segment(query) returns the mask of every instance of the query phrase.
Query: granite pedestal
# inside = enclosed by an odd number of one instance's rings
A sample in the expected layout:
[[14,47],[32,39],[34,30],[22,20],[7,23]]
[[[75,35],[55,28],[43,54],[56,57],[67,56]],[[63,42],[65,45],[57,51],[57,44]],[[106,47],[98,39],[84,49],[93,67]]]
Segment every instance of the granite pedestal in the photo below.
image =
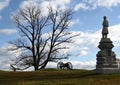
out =
[[103,21],[103,29],[106,29],[107,30],[105,33],[104,31],[106,30],[102,30],[102,36],[103,36],[100,41],[98,47],[100,50],[97,54],[97,56],[96,54],[97,58],[96,69],[93,71],[96,73],[120,73],[120,68],[119,70],[118,65],[116,61],[116,55],[114,51],[112,51],[112,49],[114,46],[111,40],[109,39],[111,38],[107,38],[108,31],[108,21],[107,22]]

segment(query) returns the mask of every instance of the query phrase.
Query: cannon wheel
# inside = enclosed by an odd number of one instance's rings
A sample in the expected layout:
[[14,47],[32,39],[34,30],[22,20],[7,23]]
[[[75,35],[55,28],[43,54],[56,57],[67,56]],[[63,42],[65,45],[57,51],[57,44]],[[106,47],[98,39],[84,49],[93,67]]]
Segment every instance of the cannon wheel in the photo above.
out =
[[61,69],[61,64],[62,66],[63,62],[58,62],[57,67],[57,69]]
[[67,62],[68,66],[67,68],[72,70],[73,68],[72,63],[71,62]]

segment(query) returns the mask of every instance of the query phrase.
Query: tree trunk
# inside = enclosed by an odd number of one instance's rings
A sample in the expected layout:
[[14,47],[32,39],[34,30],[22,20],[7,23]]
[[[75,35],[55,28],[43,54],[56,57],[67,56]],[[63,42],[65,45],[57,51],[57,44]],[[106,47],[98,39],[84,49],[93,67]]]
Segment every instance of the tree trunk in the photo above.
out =
[[34,65],[34,70],[37,71],[39,67],[38,65]]
[[46,66],[48,62],[47,59],[44,63],[44,65],[39,69],[44,69]]

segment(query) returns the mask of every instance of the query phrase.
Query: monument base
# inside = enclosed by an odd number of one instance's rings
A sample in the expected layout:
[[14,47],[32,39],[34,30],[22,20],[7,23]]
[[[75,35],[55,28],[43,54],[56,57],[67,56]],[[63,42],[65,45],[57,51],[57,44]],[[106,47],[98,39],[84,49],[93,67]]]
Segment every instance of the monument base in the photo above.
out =
[[96,70],[95,68],[94,73],[103,74],[107,74],[116,73],[120,73],[120,69],[118,68],[99,68],[97,69]]
[[104,73],[108,74],[115,73],[120,73],[120,69],[118,67],[116,60],[116,55],[114,51],[112,51],[112,49],[114,46],[110,38],[107,38],[108,30],[109,23],[108,22],[106,18],[106,16],[104,16],[103,20],[104,18],[104,20],[102,24],[103,26],[102,33],[102,37],[100,42],[99,43],[98,48],[101,50],[99,51],[98,52],[96,56],[97,56],[96,70],[95,68],[94,73]]

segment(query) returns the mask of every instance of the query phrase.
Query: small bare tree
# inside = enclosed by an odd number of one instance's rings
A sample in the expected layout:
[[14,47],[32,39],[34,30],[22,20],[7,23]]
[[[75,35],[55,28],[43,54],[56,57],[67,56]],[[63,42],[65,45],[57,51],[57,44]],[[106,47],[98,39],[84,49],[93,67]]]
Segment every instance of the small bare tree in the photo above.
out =
[[[69,49],[63,44],[70,43],[73,37],[78,36],[76,35],[71,35],[71,33],[67,31],[69,29],[70,21],[72,17],[72,12],[69,10],[53,10],[52,7],[50,7],[48,8],[49,12],[47,16],[44,16],[40,8],[39,8],[35,6],[30,6],[32,7],[27,7],[24,9],[19,9],[15,15],[13,15],[13,20],[19,29],[19,30],[21,34],[21,38],[10,42],[10,44],[14,45],[16,47],[10,49],[12,50],[16,50],[20,49],[22,53],[21,54],[15,61],[14,64],[15,65],[20,69],[25,69],[30,67],[33,66],[35,70],[41,69],[45,67],[49,61],[53,61],[65,58],[69,55],[64,55],[59,53],[63,49]],[[47,35],[45,38],[44,35],[47,34]]]

